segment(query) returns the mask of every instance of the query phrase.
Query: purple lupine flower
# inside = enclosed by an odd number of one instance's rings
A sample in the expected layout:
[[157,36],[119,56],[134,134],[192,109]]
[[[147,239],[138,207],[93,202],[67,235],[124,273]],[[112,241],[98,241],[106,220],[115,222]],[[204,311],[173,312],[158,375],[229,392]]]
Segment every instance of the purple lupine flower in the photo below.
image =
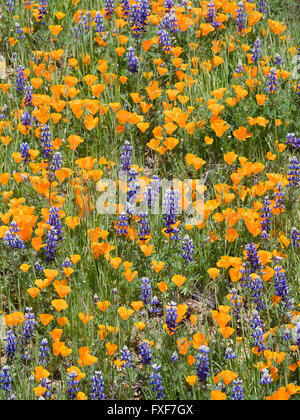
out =
[[67,382],[68,387],[67,389],[67,393],[70,399],[73,400],[75,399],[79,391],[79,387],[78,386],[79,382],[77,379],[77,374],[74,370],[70,373],[68,373],[69,379]]
[[180,194],[178,190],[168,189],[164,197],[163,204],[163,221],[165,228],[165,234],[171,235],[171,239],[176,240],[181,240],[180,233],[180,228],[175,227],[176,223],[176,214],[180,214],[180,203],[179,205],[180,198]]
[[250,319],[250,325],[253,331],[252,334],[251,334],[254,340],[254,346],[257,347],[259,353],[265,350],[266,348],[264,344],[263,323],[257,311],[253,311],[252,316]]
[[261,57],[262,59],[262,46],[261,42],[259,38],[257,38],[253,45],[251,59],[253,60],[251,61],[257,62]]
[[110,18],[113,15],[115,7],[114,2],[114,0],[105,0],[105,4],[104,6],[105,12],[105,16],[106,18]]
[[300,320],[295,326],[294,331],[294,335],[296,347],[297,345],[300,351]]
[[274,268],[275,272],[274,277],[274,281],[275,295],[281,298],[282,302],[285,304],[286,308],[293,309],[293,302],[290,296],[289,288],[287,278],[284,270],[281,266],[277,266]]
[[172,33],[180,32],[178,31],[180,30],[178,27],[178,21],[176,17],[175,10],[173,9],[168,12],[165,15],[161,20],[159,26],[159,28],[163,29],[168,30]]
[[188,235],[186,235],[183,240],[182,243],[182,248],[183,252],[182,256],[185,260],[188,263],[194,261],[193,255],[194,253],[195,248],[194,243],[192,239],[190,239]]
[[41,127],[41,130],[40,141],[42,145],[42,154],[45,162],[49,162],[50,161],[53,150],[53,146],[51,142],[51,135],[50,130],[48,125],[45,125]]
[[210,358],[209,353],[210,355],[210,349],[206,346],[201,346],[199,349],[199,353],[196,358],[197,362],[196,361],[197,375],[198,379],[200,383],[206,383],[207,380],[210,375]]
[[221,24],[220,23],[216,21],[216,16],[217,14],[215,5],[214,1],[210,1],[207,6],[208,9],[206,18],[205,19],[206,23],[207,23],[211,24],[214,28],[218,28]]
[[300,175],[300,165],[298,160],[295,156],[290,159],[289,171],[288,176],[288,183],[289,181],[288,187],[295,188],[299,187]]
[[271,203],[268,196],[266,196],[264,200],[264,205],[261,212],[261,237],[268,240],[270,239],[271,225],[272,212],[271,207]]
[[2,370],[0,372],[0,389],[1,389],[5,391],[5,398],[6,400],[10,400],[14,399],[14,396],[12,394],[12,384],[13,382],[10,373],[10,368],[7,366],[3,366]]
[[267,76],[266,86],[265,91],[272,94],[275,93],[276,90],[279,84],[277,78],[277,71],[275,67],[273,67]]
[[141,363],[145,365],[151,365],[152,355],[150,347],[149,342],[145,340],[143,340],[139,346],[139,354],[141,358]]
[[281,57],[279,53],[276,53],[274,63],[274,65],[278,65],[280,68],[284,63],[284,61]]
[[237,5],[236,21],[238,33],[243,35],[245,32],[245,31],[246,25],[245,27],[246,19],[246,13],[244,5],[242,1],[240,1]]
[[166,30],[162,29],[158,30],[157,34],[159,37],[159,44],[164,52],[167,53],[171,51],[171,39],[169,34]]
[[177,319],[178,317],[177,306],[176,302],[171,301],[167,306],[166,311],[166,324],[168,328],[168,329],[171,333],[175,333],[176,329],[178,325]]
[[230,293],[230,302],[232,307],[232,311],[234,315],[235,315],[237,319],[240,319],[240,313],[241,309],[243,306],[243,302],[242,297],[238,295],[237,290],[234,288],[233,288]]
[[125,236],[129,234],[128,228],[129,224],[128,220],[128,216],[124,214],[125,215],[121,214],[122,215],[119,215],[116,226],[116,230],[117,234],[121,236]]
[[6,9],[9,13],[10,12],[14,13],[15,11],[15,0],[6,0]]
[[138,194],[140,190],[140,187],[138,179],[138,175],[137,171],[133,168],[131,168],[128,174],[128,182],[127,203],[127,213],[130,214],[134,214],[136,213],[135,204],[138,197]]
[[247,254],[247,260],[250,265],[251,273],[254,273],[261,270],[262,267],[261,264],[257,251],[256,247],[253,243],[251,244],[246,245],[245,249]]
[[24,68],[25,67],[19,66],[16,71],[16,91],[20,93],[24,91],[25,87],[25,77]]
[[129,0],[121,0],[121,5],[122,9],[123,17],[127,17],[129,15],[130,11],[130,4]]
[[225,359],[229,360],[233,360],[237,358],[237,354],[235,354],[232,348],[228,347],[227,347],[225,351]]
[[261,371],[260,384],[264,385],[268,385],[272,383],[272,379],[268,370],[269,369],[264,369]]
[[67,259],[64,260],[62,264],[62,267],[65,268],[72,268],[73,266],[73,265],[72,261],[67,258]]
[[300,233],[294,226],[291,231],[291,235],[292,245],[294,248],[298,248],[300,244]]
[[154,214],[159,210],[155,208],[159,205],[159,202],[161,185],[161,181],[159,177],[155,175],[154,175],[151,180],[151,184],[147,186],[145,191],[144,198],[148,204],[148,206],[151,210],[151,213]]
[[95,372],[91,379],[92,386],[91,393],[91,400],[106,400],[105,387],[103,375],[101,371],[95,371]]
[[142,278],[141,279],[141,289],[142,291],[140,297],[141,301],[146,305],[146,304],[150,303],[152,294],[151,282],[149,278],[145,277],[144,277]]
[[83,34],[87,34],[88,32],[89,24],[89,20],[91,16],[89,11],[85,13],[81,12],[78,23],[76,25],[72,30],[78,42]]
[[20,24],[16,22],[15,25],[15,30],[16,38],[19,40],[25,39],[25,33],[23,29],[20,25]]
[[5,351],[6,349],[6,354],[8,359],[13,359],[17,351],[17,342],[16,337],[12,329],[11,329],[9,330],[8,331],[5,340],[6,344]]
[[139,240],[143,242],[146,241],[151,233],[151,228],[150,226],[148,214],[144,214],[140,213],[139,216],[138,225],[139,223],[139,230],[138,234]]
[[174,351],[170,357],[171,361],[174,363],[176,363],[179,359],[178,353],[175,351],[175,353]]
[[61,153],[58,152],[53,155],[52,160],[47,169],[47,178],[49,182],[53,182],[55,179],[55,173],[56,171],[61,169],[63,164]]
[[44,269],[39,262],[36,262],[34,265],[35,270],[40,272],[44,270]]
[[101,33],[105,31],[104,23],[102,14],[100,12],[96,12],[94,20],[95,25],[95,29],[96,33]]
[[266,307],[265,303],[264,302],[264,297],[263,293],[264,285],[263,281],[260,276],[252,274],[249,279],[248,286],[249,290],[252,292],[251,296],[253,300],[253,302],[256,306],[257,311],[261,311],[265,309]]
[[128,17],[133,36],[134,38],[138,38],[141,37],[146,30],[148,23],[150,12],[149,4],[148,0],[139,0],[138,3],[135,3],[130,6],[130,12]]
[[155,394],[155,399],[158,400],[165,398],[166,396],[164,393],[164,388],[162,382],[162,377],[160,373],[161,367],[161,365],[154,364],[150,367],[152,367],[153,373],[150,374],[150,385],[152,386],[152,390]]
[[156,295],[154,296],[151,301],[149,305],[150,305],[149,312],[152,314],[160,314],[162,310],[160,302]]
[[243,381],[239,379],[237,379],[232,382],[232,400],[239,401],[243,400],[244,398],[244,392],[243,385]]
[[33,98],[32,91],[33,93],[33,88],[30,84],[29,86],[25,87],[25,92],[24,105],[27,107],[33,107]]
[[45,250],[46,262],[50,263],[54,261],[56,257],[57,247],[58,249],[59,244],[63,239],[63,233],[62,224],[59,217],[59,209],[55,207],[51,207],[49,215],[49,219],[46,223],[50,225],[50,229],[47,234],[46,246]]
[[289,329],[286,329],[281,335],[282,340],[284,340],[286,342],[290,341],[292,337],[291,333]]
[[10,228],[6,233],[3,238],[3,240],[6,246],[14,249],[18,249],[22,250],[25,249],[25,245],[18,234],[19,231],[20,233],[20,230],[17,225],[17,223],[13,221]]
[[235,73],[239,74],[240,75],[245,72],[245,69],[243,65],[241,60],[239,60],[238,65],[235,71]]
[[39,2],[38,15],[38,19],[39,23],[47,14],[48,12],[48,0],[41,0]]
[[257,4],[258,10],[260,13],[267,14],[268,12],[268,8],[267,4],[265,0],[259,0]]
[[31,122],[32,118],[30,112],[26,111],[22,114],[21,119],[21,121],[22,125],[26,127],[27,130],[30,126],[31,128]]
[[283,186],[281,181],[277,186],[274,194],[275,200],[275,204],[274,209],[279,209],[281,213],[285,211],[285,207],[284,203],[285,195],[283,191]]
[[7,105],[3,105],[5,106],[1,107],[0,116],[0,120],[5,120],[7,117]]
[[23,160],[25,163],[29,161],[30,157],[29,151],[30,149],[30,145],[26,142],[19,145],[19,151]]
[[120,361],[125,362],[122,366],[123,367],[130,368],[132,365],[132,357],[131,353],[128,348],[127,346],[124,346],[120,353]]
[[130,171],[132,163],[132,147],[130,143],[131,142],[125,141],[123,147],[122,146],[121,161],[121,171],[127,173]]
[[165,0],[164,5],[165,8],[168,13],[174,6],[174,0]]
[[127,57],[127,64],[128,70],[132,73],[137,73],[139,68],[139,60],[137,56],[136,56],[133,48],[131,47],[130,46],[127,50],[126,59]]
[[36,323],[35,315],[32,311],[34,310],[28,306],[25,311],[24,317],[25,319],[23,326],[22,333],[22,343],[24,346],[29,344],[32,338]]
[[51,381],[47,378],[41,378],[40,382],[40,386],[44,388],[46,388],[46,392],[43,394],[43,398],[51,398],[52,394],[52,386]]
[[47,365],[47,364],[49,360],[49,354],[50,350],[48,340],[45,338],[41,340],[39,350],[39,363],[42,365]]
[[298,139],[294,133],[288,133],[286,137],[286,145],[290,145],[291,146],[295,149],[299,149],[300,147],[300,136]]

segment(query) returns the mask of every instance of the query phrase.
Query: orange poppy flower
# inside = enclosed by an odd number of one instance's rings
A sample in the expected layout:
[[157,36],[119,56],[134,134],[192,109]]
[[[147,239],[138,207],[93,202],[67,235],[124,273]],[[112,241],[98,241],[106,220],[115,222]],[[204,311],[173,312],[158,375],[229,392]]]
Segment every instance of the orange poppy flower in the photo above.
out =
[[181,287],[186,281],[186,277],[180,275],[177,275],[173,276],[171,280],[177,287]]

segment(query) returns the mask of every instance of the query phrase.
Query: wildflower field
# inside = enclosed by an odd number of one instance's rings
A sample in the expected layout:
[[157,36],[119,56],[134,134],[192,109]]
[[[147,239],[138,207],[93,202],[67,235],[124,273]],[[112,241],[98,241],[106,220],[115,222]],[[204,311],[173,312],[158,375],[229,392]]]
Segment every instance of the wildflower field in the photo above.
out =
[[300,294],[299,288],[300,254],[299,197],[300,175],[299,153],[300,143],[299,107],[300,103],[300,8],[298,0],[216,1],[178,0],[0,0],[0,400],[300,400]]

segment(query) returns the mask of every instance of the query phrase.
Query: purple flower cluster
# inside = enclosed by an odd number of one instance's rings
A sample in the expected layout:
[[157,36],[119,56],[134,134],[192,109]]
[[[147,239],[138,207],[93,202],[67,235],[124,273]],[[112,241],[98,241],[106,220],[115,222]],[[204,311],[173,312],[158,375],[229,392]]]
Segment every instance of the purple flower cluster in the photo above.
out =
[[199,353],[196,358],[197,362],[196,361],[197,375],[198,379],[200,383],[206,383],[207,380],[210,375],[210,350],[209,348],[205,346],[201,346],[199,349]]
[[265,91],[272,94],[275,93],[276,90],[279,84],[277,78],[277,71],[275,67],[273,67],[267,76],[266,86]]
[[275,295],[281,298],[282,302],[284,303],[286,308],[293,309],[293,302],[290,296],[289,288],[287,278],[284,269],[280,266],[276,266],[275,269],[274,281]]
[[289,168],[288,179],[288,183],[289,181],[288,187],[293,188],[297,188],[299,187],[300,175],[300,167],[299,160],[295,156],[291,158]]
[[175,332],[178,325],[177,319],[178,317],[177,306],[176,302],[170,302],[167,307],[166,312],[166,324],[170,332],[173,333]]
[[259,0],[257,4],[258,11],[261,13],[266,14],[267,14],[268,10],[268,6],[265,0]]
[[25,163],[29,161],[30,157],[29,151],[30,149],[30,145],[26,142],[19,145],[19,151],[23,160]]
[[152,293],[151,282],[149,278],[145,277],[141,278],[141,289],[142,291],[140,297],[141,300],[145,305],[151,302]]
[[121,236],[125,236],[128,235],[128,228],[129,224],[128,220],[128,216],[124,214],[125,215],[121,214],[122,215],[119,215],[116,226],[116,230],[117,234]]
[[300,148],[300,136],[298,139],[294,133],[288,133],[286,137],[286,145],[291,146],[296,150]]
[[149,342],[145,340],[143,340],[139,346],[139,354],[141,358],[141,363],[145,365],[151,365],[152,355],[150,347]]
[[24,91],[25,87],[25,77],[24,68],[25,67],[19,66],[16,71],[16,91],[20,93]]
[[195,248],[194,243],[192,239],[190,239],[188,235],[186,235],[183,240],[182,243],[182,248],[183,252],[182,256],[185,260],[188,263],[193,261],[194,260],[193,256]]
[[246,25],[245,27],[246,19],[246,14],[245,7],[242,1],[240,1],[237,5],[236,19],[237,29],[239,33],[243,35],[245,32],[245,31]]
[[210,1],[207,6],[207,15],[205,19],[206,23],[207,23],[211,24],[214,28],[218,28],[221,24],[220,23],[216,21],[216,16],[217,14],[215,5],[214,1]]
[[114,0],[105,0],[105,4],[104,6],[105,12],[105,16],[106,18],[110,18],[113,15],[115,7],[114,4]]
[[166,395],[164,393],[164,388],[162,384],[162,377],[160,373],[161,367],[161,365],[158,365],[154,364],[151,366],[153,371],[150,375],[150,385],[152,386],[152,390],[155,394],[155,399],[158,400],[165,398]]
[[140,241],[146,241],[151,233],[150,223],[149,222],[149,218],[147,214],[141,214],[140,212],[139,217],[138,223],[139,225],[139,229],[138,236]]
[[45,125],[41,127],[41,134],[40,139],[42,146],[42,154],[45,162],[49,162],[50,161],[53,150],[53,147],[51,141],[51,137],[50,130],[48,125]]
[[13,221],[10,228],[6,233],[3,238],[3,240],[6,246],[16,250],[21,250],[25,249],[25,245],[18,234],[19,231],[20,233],[20,230],[15,222]]
[[46,223],[50,225],[50,230],[48,231],[46,243],[46,249],[45,254],[47,263],[50,263],[54,261],[56,257],[57,247],[58,249],[59,244],[63,239],[63,233],[62,224],[59,217],[59,209],[55,207],[51,207],[49,215],[49,219]]
[[163,221],[165,228],[165,234],[171,235],[171,239],[180,240],[180,231],[178,227],[175,227],[176,223],[176,215],[180,213],[180,204],[179,206],[180,195],[179,191],[171,188],[166,191],[163,202]]
[[254,346],[258,348],[258,352],[263,352],[266,348],[264,344],[263,323],[257,311],[254,311],[250,320],[250,325],[253,331],[252,336],[254,340]]
[[126,59],[127,57],[127,64],[128,70],[132,73],[137,73],[139,68],[139,62],[138,58],[135,54],[134,49],[131,47],[130,46],[127,50]]
[[105,31],[104,23],[102,15],[100,12],[96,12],[94,20],[95,25],[95,29],[96,33],[101,33]]
[[300,232],[294,227],[293,229],[292,227],[291,235],[292,245],[294,248],[298,248],[299,247],[300,239]]
[[261,216],[261,238],[269,240],[270,238],[272,216],[271,203],[268,196],[266,196],[264,200],[264,205],[262,209]]
[[92,377],[91,380],[92,384],[91,395],[91,400],[104,400],[106,399],[105,388],[104,379],[101,371],[96,371]]
[[132,32],[134,38],[137,38],[142,37],[143,34],[146,30],[148,24],[150,12],[149,4],[148,0],[140,0],[136,3],[133,3],[130,7],[129,15],[128,18],[129,22]]
[[262,59],[262,46],[261,42],[259,38],[257,38],[253,45],[251,59],[253,60],[251,61],[257,62],[261,57]]

